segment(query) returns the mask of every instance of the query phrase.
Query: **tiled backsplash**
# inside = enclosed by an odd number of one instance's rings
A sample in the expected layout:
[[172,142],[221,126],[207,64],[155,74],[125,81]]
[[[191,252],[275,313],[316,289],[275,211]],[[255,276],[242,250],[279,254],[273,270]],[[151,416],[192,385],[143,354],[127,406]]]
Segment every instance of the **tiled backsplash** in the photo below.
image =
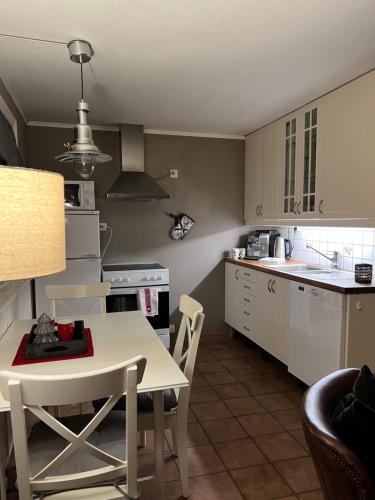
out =
[[294,232],[292,227],[289,230],[289,236],[292,242],[294,238],[294,247],[293,258],[330,267],[331,263],[327,259],[319,255],[312,250],[306,248],[306,244],[313,246],[316,249],[323,253],[330,251],[338,251],[338,268],[350,271],[354,271],[354,265],[358,263],[369,263],[375,265],[375,228],[346,228],[326,227],[322,228],[312,227],[300,227]]

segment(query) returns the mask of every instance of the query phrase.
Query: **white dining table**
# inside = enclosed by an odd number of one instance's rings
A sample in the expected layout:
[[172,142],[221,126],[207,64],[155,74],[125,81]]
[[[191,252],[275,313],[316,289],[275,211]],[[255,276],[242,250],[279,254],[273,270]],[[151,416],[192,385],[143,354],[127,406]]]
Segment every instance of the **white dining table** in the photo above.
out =
[[[155,434],[155,473],[159,497],[164,498],[164,455],[163,451],[164,439],[164,406],[163,391],[171,388],[176,389],[188,386],[189,382],[151,326],[148,321],[140,311],[132,311],[106,314],[81,315],[71,319],[83,319],[86,327],[90,327],[94,350],[94,355],[90,357],[12,366],[12,362],[16,353],[23,335],[29,331],[36,320],[18,320],[13,322],[0,340],[0,370],[8,370],[12,372],[46,375],[71,374],[81,374],[97,369],[109,367],[137,355],[146,356],[147,362],[142,382],[138,386],[138,392],[152,392],[154,404]],[[9,402],[4,399],[0,391],[0,500],[6,500],[5,483],[5,469],[7,461],[8,441],[7,414],[10,410]]]

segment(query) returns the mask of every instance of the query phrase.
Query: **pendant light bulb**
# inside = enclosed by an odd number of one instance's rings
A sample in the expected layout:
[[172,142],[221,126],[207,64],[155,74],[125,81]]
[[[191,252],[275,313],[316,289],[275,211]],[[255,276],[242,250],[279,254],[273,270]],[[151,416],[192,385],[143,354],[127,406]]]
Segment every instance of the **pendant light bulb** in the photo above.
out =
[[101,152],[92,139],[92,131],[87,122],[87,116],[90,110],[88,104],[84,99],[83,72],[83,64],[90,61],[93,53],[91,46],[88,42],[80,40],[75,40],[68,43],[69,54],[72,61],[80,64],[81,74],[81,99],[77,104],[76,110],[78,115],[78,122],[74,127],[74,136],[72,145],[71,143],[64,144],[66,151],[56,156],[55,159],[61,162],[66,163],[73,164],[78,174],[84,179],[89,179],[92,175],[94,171],[96,163],[104,163],[113,160],[111,156]]

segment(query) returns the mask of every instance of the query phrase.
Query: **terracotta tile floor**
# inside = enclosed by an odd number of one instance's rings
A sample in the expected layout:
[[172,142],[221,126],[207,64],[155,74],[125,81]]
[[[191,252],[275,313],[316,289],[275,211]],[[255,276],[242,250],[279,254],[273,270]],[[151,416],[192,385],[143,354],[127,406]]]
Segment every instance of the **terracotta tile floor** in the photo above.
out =
[[[315,470],[302,432],[299,407],[303,391],[284,366],[276,361],[267,362],[263,360],[261,351],[255,347],[247,348],[242,338],[230,339],[223,336],[205,336],[201,340],[193,383],[189,416],[189,447],[188,452],[191,500],[323,500]],[[172,442],[170,433],[166,431],[165,452],[167,458],[166,473],[166,500],[180,499],[181,491],[178,475],[178,460],[172,456]],[[152,433],[148,434],[147,446],[139,452],[140,476],[152,473],[154,463]],[[143,500],[155,500],[155,485],[150,481],[141,485]],[[16,500],[17,496],[13,494],[9,499]]]

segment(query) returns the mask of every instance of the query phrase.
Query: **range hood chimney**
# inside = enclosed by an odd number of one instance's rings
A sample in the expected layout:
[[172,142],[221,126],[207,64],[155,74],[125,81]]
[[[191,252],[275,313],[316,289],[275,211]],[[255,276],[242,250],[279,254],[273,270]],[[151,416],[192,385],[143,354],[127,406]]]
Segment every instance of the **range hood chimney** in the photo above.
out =
[[144,129],[143,125],[122,124],[120,127],[121,149],[121,156],[122,162],[120,175],[107,193],[107,198],[112,199],[135,200],[169,199],[170,195],[163,190],[151,177],[144,172]]

